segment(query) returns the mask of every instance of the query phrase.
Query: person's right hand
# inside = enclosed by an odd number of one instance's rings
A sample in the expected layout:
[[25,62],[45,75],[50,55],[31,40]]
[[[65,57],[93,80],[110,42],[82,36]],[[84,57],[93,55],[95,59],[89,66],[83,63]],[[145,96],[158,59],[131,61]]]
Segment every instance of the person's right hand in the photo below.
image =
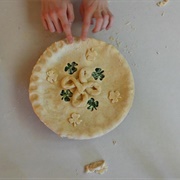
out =
[[73,42],[73,39],[71,31],[71,27],[72,23],[74,20],[74,13],[73,6],[70,0],[41,0],[42,7],[41,14],[42,22],[45,29],[50,31],[51,32],[56,32],[60,33],[64,32],[66,35],[68,42],[71,43]]

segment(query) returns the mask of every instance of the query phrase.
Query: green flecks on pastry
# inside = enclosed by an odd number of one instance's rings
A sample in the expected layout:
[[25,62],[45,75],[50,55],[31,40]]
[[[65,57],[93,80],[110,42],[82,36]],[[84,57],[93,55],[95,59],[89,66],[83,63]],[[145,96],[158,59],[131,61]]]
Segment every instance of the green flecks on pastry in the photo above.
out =
[[105,73],[103,72],[105,71],[100,68],[96,68],[94,72],[92,74],[93,78],[96,80],[100,79],[102,81],[105,76],[103,73]]
[[98,105],[99,107],[99,102],[94,100],[94,98],[90,98],[92,99],[89,99],[87,103],[88,105],[87,109],[93,111],[94,109],[97,110]]
[[61,99],[67,102],[70,101],[70,97],[71,98],[73,94],[69,89],[67,90],[62,90],[60,94],[62,97]]
[[79,65],[75,62],[70,63],[72,64],[68,63],[67,64],[64,69],[64,71],[69,72],[67,73],[72,74],[77,71],[77,68],[75,66]]

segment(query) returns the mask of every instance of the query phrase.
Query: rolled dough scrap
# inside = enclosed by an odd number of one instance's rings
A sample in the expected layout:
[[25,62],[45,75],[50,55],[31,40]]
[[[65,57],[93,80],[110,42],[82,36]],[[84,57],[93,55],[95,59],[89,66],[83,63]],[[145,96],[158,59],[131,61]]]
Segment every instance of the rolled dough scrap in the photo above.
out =
[[98,160],[100,161],[96,161],[86,165],[85,166],[84,168],[86,173],[93,173],[94,172],[98,174],[104,174],[105,171],[107,171],[108,167],[105,161],[103,160]]

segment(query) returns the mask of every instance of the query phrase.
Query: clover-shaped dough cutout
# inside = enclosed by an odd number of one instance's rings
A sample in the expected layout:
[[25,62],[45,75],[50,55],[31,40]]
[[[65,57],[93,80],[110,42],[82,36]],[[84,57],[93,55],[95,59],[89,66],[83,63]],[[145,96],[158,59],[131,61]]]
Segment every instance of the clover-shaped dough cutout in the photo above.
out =
[[75,127],[81,123],[82,121],[82,120],[78,118],[80,118],[80,114],[76,113],[72,113],[70,118],[68,119],[69,123],[70,123]]
[[120,93],[119,91],[110,91],[109,95],[109,99],[110,99],[112,103],[114,103],[118,102],[120,98],[121,98]]
[[47,74],[46,80],[51,83],[52,83],[52,84],[56,82],[58,78],[58,74],[56,69],[51,69],[45,73]]
[[96,50],[93,48],[89,48],[91,49],[87,49],[86,54],[87,55],[85,55],[87,60],[90,61],[94,61],[96,58],[98,54]]

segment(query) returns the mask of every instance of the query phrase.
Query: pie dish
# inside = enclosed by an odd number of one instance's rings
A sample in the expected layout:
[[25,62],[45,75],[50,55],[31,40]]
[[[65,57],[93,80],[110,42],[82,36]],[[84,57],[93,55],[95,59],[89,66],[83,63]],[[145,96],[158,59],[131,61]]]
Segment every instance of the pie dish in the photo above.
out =
[[88,139],[101,136],[111,131],[121,123],[128,113],[132,105],[134,96],[134,81],[132,73],[128,64],[124,57],[119,52],[115,47],[102,41],[90,38],[85,41],[75,38],[74,43],[72,44],[68,44],[65,39],[54,43],[49,47],[45,51],[40,57],[34,67],[30,78],[29,91],[29,97],[34,111],[41,121],[49,128],[61,137],[65,137],[73,139]]

